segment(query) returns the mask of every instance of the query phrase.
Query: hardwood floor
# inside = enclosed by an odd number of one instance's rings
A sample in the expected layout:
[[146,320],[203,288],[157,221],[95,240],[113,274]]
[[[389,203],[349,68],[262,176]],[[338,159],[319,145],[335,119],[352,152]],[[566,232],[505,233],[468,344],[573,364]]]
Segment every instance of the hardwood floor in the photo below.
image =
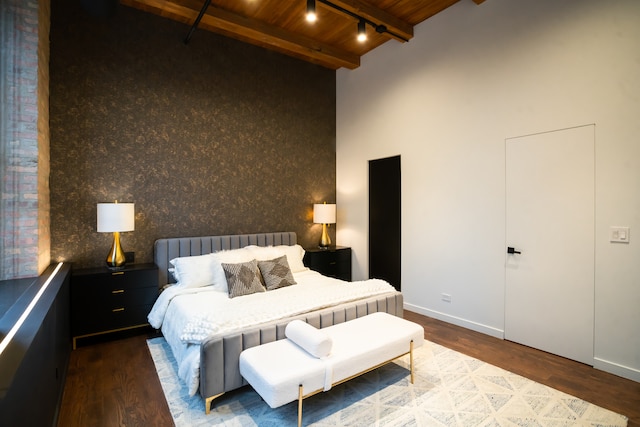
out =
[[158,427],[174,425],[152,360],[146,344],[146,339],[155,333],[151,332],[148,336],[144,334],[110,341],[100,342],[78,348],[72,352],[57,427],[108,427],[121,426],[134,427],[151,426]]
[[[149,353],[146,344],[147,335],[136,335],[131,337],[80,347],[72,352],[58,424],[59,427],[111,426],[172,426],[173,422]],[[429,340],[477,358],[627,416],[629,420],[628,427],[640,427],[640,383],[632,381],[594,369],[589,366],[511,342],[501,340],[414,313],[405,311],[405,318],[420,324],[425,328],[425,337]]]

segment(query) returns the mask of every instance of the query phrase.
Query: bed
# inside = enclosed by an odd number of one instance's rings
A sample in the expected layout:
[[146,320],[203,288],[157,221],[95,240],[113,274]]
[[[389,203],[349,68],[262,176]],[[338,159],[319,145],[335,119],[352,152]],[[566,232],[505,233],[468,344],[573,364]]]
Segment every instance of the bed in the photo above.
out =
[[[209,412],[213,400],[225,393],[248,384],[239,373],[239,356],[244,349],[285,338],[284,331],[288,323],[295,319],[301,319],[319,329],[377,312],[385,312],[401,317],[403,313],[403,296],[386,282],[375,279],[353,282],[347,282],[327,277],[306,268],[301,261],[305,251],[297,243],[295,232],[270,233],[159,239],[154,244],[154,259],[159,268],[160,284],[167,284],[149,315],[150,325],[161,330],[179,364],[179,376],[189,389],[190,394],[200,393],[205,402],[205,412]],[[253,276],[244,273],[255,270],[265,273],[258,275],[264,291],[258,289]],[[279,275],[273,276],[264,266],[271,268]],[[222,285],[221,277],[228,280]]]

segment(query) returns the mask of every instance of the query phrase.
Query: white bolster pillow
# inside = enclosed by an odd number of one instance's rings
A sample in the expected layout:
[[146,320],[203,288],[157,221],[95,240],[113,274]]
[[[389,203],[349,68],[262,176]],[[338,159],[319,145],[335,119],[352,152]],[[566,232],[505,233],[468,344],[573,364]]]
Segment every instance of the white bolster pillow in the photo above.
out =
[[285,327],[285,336],[300,347],[313,356],[317,358],[322,358],[327,356],[330,354],[332,346],[332,341],[330,337],[327,333],[312,326],[301,320],[293,320]]

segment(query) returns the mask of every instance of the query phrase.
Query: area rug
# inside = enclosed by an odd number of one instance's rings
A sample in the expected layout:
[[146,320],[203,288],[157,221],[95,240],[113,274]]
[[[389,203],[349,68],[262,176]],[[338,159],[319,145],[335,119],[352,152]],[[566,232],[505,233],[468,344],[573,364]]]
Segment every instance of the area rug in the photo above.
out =
[[[434,343],[427,341],[414,352],[415,382],[411,384],[409,378],[409,356],[405,357],[303,401],[303,424],[317,427],[334,426],[545,426],[627,426],[626,417]],[[164,337],[148,340],[148,346],[156,367],[175,425],[179,427],[230,426],[258,426],[275,427],[297,425],[297,401],[272,410],[250,386],[227,393],[215,400],[210,415],[205,415],[203,399],[198,395],[190,397],[186,388],[177,378],[177,364]]]

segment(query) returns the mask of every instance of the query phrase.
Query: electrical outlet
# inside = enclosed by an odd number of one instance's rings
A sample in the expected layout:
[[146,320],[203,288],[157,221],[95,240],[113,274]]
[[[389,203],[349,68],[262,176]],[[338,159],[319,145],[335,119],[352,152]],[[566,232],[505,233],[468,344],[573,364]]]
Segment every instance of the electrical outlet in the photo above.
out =
[[128,263],[134,263],[135,261],[135,252],[126,252],[124,253],[125,257],[125,262]]
[[451,303],[451,295],[446,293],[442,293],[441,296],[442,301],[446,302]]

